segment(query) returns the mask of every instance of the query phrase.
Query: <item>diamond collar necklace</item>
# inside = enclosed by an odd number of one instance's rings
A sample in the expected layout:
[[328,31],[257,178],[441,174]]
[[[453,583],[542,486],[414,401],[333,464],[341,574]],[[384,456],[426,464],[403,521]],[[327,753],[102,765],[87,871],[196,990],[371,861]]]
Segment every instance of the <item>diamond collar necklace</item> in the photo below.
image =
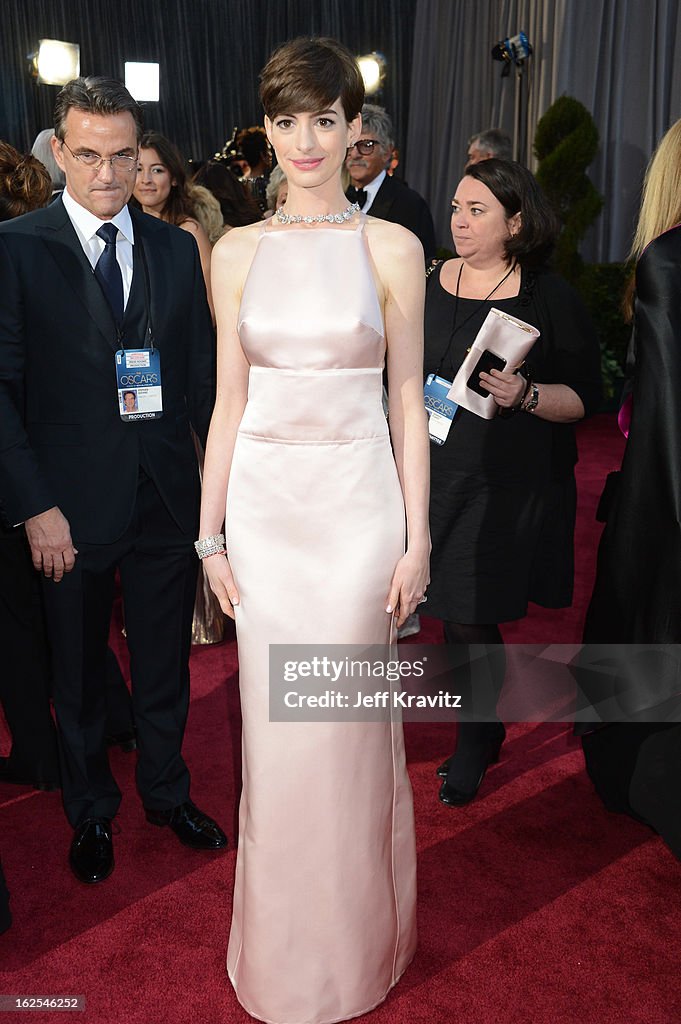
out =
[[359,212],[360,208],[359,203],[351,203],[341,212],[335,214],[331,213],[324,215],[305,216],[300,214],[286,214],[282,206],[276,212],[276,216],[279,222],[283,225],[303,223],[307,224],[324,223],[324,222],[341,224],[351,219],[355,213]]

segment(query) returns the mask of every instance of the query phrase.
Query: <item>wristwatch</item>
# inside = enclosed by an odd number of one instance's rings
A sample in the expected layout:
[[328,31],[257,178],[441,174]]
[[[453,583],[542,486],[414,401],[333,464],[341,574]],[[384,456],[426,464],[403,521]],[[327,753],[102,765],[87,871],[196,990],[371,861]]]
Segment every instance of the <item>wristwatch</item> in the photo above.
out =
[[539,390],[537,385],[533,382],[531,385],[531,393],[525,404],[521,406],[522,411],[530,413],[534,412],[539,402]]

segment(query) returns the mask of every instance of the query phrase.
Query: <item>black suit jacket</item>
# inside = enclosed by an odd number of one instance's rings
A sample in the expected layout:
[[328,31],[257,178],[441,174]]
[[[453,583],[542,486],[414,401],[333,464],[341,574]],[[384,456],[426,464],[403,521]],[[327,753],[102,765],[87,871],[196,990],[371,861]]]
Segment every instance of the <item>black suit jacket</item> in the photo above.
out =
[[214,397],[214,338],[196,244],[187,232],[131,209],[135,235],[133,278],[122,331],[126,348],[144,345],[147,317],[140,244],[144,247],[149,276],[150,306],[155,343],[160,353],[163,388],[163,416],[157,420],[123,423],[118,410],[114,355],[120,346],[110,308],[86,257],[61,199],[48,207],[0,225],[0,490],[10,522],[20,522],[57,504],[70,522],[74,542],[111,543],[125,531],[134,508],[140,465],[152,477],[170,513],[184,532],[195,532],[199,499],[198,473],[189,422],[205,443]]
[[436,254],[435,232],[432,217],[428,206],[423,198],[415,191],[393,176],[386,175],[367,214],[402,225],[417,235],[423,247],[426,261],[430,261]]

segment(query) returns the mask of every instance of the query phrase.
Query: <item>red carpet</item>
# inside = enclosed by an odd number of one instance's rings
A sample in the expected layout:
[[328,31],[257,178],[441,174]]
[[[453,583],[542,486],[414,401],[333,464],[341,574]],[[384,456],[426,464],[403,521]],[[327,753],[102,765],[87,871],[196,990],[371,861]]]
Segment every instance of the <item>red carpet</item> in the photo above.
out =
[[[363,1019],[378,1024],[574,1024],[679,1024],[681,1018],[680,949],[678,915],[681,866],[650,830],[604,810],[584,773],[580,751],[564,725],[511,726],[500,764],[490,770],[477,802],[454,812],[439,804],[434,768],[450,750],[447,725],[413,723],[405,727],[418,826],[420,944],[414,963],[384,1005]],[[0,842],[15,924],[0,940],[0,993],[15,995],[85,995],[88,1009],[74,1019],[105,1024],[237,1024],[251,1020],[238,1005],[224,973],[233,870],[239,736],[234,644],[196,651],[192,659],[193,698],[185,746],[196,801],[228,828],[233,847],[225,854],[198,854],[182,848],[171,834],[146,824],[133,788],[134,755],[113,753],[113,767],[124,794],[115,843],[117,867],[110,880],[90,890],[71,877],[66,858],[70,836],[58,794],[41,794],[16,787],[0,787]],[[591,584],[597,536],[592,512],[606,471],[618,463],[622,448],[611,417],[597,417],[580,429],[580,505],[576,607],[568,612],[534,611],[524,622],[504,629],[508,640],[576,642]],[[437,623],[426,621],[419,641],[437,638]],[[28,1013],[30,1022],[54,1021],[54,1013]]]

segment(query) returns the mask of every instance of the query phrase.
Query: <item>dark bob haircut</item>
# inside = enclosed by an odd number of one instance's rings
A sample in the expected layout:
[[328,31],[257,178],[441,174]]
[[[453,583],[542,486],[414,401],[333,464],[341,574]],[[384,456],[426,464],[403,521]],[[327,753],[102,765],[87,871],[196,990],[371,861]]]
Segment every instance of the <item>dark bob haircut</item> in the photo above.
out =
[[283,113],[317,112],[327,109],[340,97],[346,119],[349,123],[360,113],[364,100],[364,84],[357,62],[349,50],[334,39],[301,37],[284,44],[275,50],[260,74],[260,96],[266,115],[271,119]]
[[129,111],[135,122],[138,144],[143,132],[143,120],[142,109],[122,83],[114,79],[97,76],[75,78],[63,87],[57,96],[54,112],[55,135],[60,141],[64,141],[66,129],[65,125],[66,117],[70,109],[77,109],[88,113],[107,116]]
[[465,168],[465,174],[484,184],[502,205],[508,218],[521,213],[521,225],[518,232],[505,241],[505,250],[507,261],[517,260],[521,265],[537,265],[546,262],[554,247],[560,230],[558,218],[531,173],[519,163],[491,158]]

